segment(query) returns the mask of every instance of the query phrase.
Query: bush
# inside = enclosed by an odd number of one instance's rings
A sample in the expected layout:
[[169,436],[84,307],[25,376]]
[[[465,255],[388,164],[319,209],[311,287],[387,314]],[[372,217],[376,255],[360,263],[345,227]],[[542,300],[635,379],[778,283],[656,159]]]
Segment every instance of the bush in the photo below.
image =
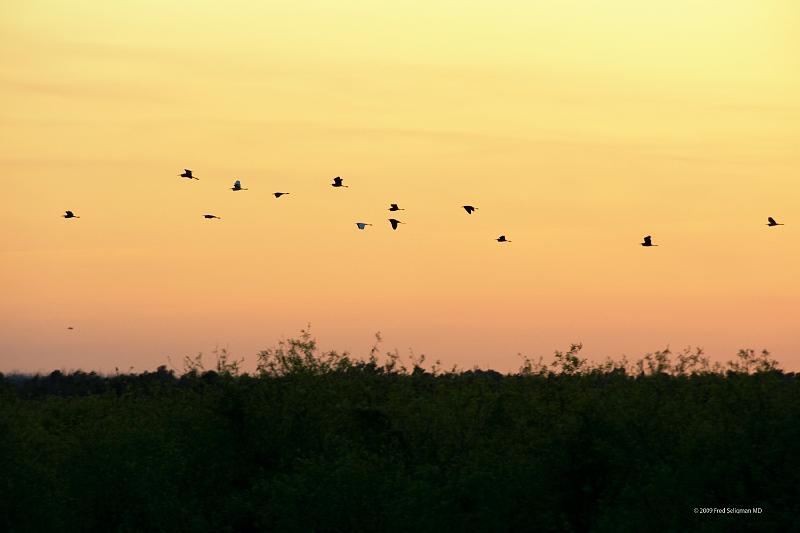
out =
[[[187,359],[182,376],[162,366],[154,372],[105,376],[82,372],[0,377],[0,531],[397,531],[662,531],[797,530],[796,503],[800,497],[800,390],[795,375],[780,371],[767,352],[742,351],[727,365],[711,364],[701,350],[658,351],[632,363],[610,360],[596,364],[581,357],[579,343],[549,361],[524,359],[520,372],[504,375],[493,371],[426,368],[422,356],[407,363],[396,353],[381,354],[377,342],[364,360],[333,352],[321,353],[308,331],[259,354],[257,374],[249,375],[223,350],[213,370],[204,370],[201,356]],[[764,509],[761,514],[693,514],[700,507]]]

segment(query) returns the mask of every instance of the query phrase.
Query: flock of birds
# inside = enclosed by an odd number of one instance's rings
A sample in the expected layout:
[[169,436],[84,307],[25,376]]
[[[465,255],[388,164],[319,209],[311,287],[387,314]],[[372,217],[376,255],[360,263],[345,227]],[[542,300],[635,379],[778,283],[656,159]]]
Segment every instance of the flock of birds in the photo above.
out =
[[[179,174],[179,177],[194,180],[199,180],[190,169],[184,169],[183,173]],[[343,178],[338,176],[333,179],[332,188],[350,187],[343,184]],[[236,179],[230,189],[235,192],[249,190],[241,186],[241,181]],[[649,235],[644,237],[641,246],[647,247],[660,246],[652,243],[652,236]],[[393,230],[397,230],[399,224],[404,224],[404,222],[394,218],[387,219]],[[768,219],[767,226],[771,227],[785,225],[782,223],[778,223],[771,215]],[[478,208],[471,205],[463,205],[462,207],[469,216]],[[360,222],[355,222],[356,226],[358,230],[365,230],[367,226],[372,226],[372,223]],[[391,203],[388,211],[392,212],[403,211],[396,203]],[[68,219],[81,217],[75,215],[73,211],[67,210],[63,216]],[[504,234],[495,239],[498,243],[508,243],[513,241],[508,240]],[[204,219],[222,219],[219,216],[212,214],[203,214]],[[275,199],[291,193],[286,192],[274,192]]]

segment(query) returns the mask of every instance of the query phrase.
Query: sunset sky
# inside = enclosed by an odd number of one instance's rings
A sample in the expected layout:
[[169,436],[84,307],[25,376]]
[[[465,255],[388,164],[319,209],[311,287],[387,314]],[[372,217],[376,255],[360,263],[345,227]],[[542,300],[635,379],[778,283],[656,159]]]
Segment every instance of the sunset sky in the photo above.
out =
[[[225,347],[251,364],[256,353],[310,324],[323,347],[365,354],[378,330],[386,347],[465,367],[518,368],[521,353],[539,357],[581,341],[591,358],[641,354],[666,347],[702,346],[714,360],[728,360],[740,348],[769,349],[786,369],[800,370],[800,7],[796,0],[398,1],[64,2],[31,0],[0,5],[0,208],[0,371],[151,369],[168,360]],[[400,203],[403,225],[394,233],[387,223],[389,202]],[[176,177],[184,167],[193,169],[199,182]],[[344,177],[347,190],[329,187],[335,175]],[[465,203],[480,208],[470,217],[459,207]],[[249,191],[229,191],[237,177]],[[646,234],[660,247],[638,246]],[[787,225],[768,229],[768,215]],[[501,245],[493,240],[502,233],[513,242]],[[203,213],[217,213],[223,220],[203,220]],[[361,233],[357,220],[376,224]],[[68,208],[82,218],[64,220]],[[292,192],[277,201],[271,192]]]

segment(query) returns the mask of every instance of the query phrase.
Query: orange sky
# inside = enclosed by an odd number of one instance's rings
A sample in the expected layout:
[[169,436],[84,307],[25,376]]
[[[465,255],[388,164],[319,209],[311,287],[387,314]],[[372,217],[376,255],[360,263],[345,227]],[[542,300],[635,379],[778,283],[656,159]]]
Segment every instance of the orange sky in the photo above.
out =
[[[590,356],[635,356],[667,346],[701,345],[716,359],[729,359],[739,347],[768,348],[788,369],[800,369],[800,182],[798,178],[800,119],[800,8],[794,0],[489,2],[419,1],[372,4],[357,1],[261,2],[22,2],[0,5],[0,173],[3,223],[0,228],[0,370],[148,368],[219,346],[251,362],[255,353],[310,323],[323,346],[366,353],[375,331],[383,332],[386,348],[412,349],[447,364],[516,369],[520,353],[539,356],[581,341]],[[386,222],[388,202],[401,203],[404,225],[393,233]],[[176,178],[183,167],[193,168],[200,182]],[[646,250],[637,244],[648,233],[660,247]],[[336,190],[328,185],[339,174],[351,188]],[[471,217],[459,208],[465,202],[480,207]],[[228,191],[235,177],[250,191]],[[354,228],[357,220],[376,224],[362,233]],[[787,226],[767,229],[769,214]],[[513,243],[501,245],[492,240],[503,232]],[[279,189],[293,194],[276,201],[270,194]],[[220,214],[222,221],[203,221],[205,212]],[[81,220],[60,218],[70,208]]]

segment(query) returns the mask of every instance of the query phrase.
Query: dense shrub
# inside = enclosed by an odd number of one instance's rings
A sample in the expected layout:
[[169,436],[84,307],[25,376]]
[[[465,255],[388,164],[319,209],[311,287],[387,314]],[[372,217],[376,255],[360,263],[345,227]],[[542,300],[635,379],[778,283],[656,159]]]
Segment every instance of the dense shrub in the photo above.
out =
[[[162,366],[154,372],[105,376],[78,372],[29,377],[0,375],[0,531],[573,531],[622,532],[665,531],[800,530],[800,388],[794,375],[781,372],[768,354],[744,350],[727,366],[710,364],[700,351],[656,352],[634,363],[609,361],[593,365],[580,358],[580,344],[555,356],[552,362],[525,360],[519,373],[508,375],[479,370],[442,372],[423,368],[422,358],[406,365],[397,354],[372,353],[363,361],[345,354],[319,353],[308,332],[260,354],[256,375],[246,375],[223,351],[213,370],[205,371],[201,358],[188,359],[182,376]],[[694,514],[694,508],[763,508],[760,514]]]

